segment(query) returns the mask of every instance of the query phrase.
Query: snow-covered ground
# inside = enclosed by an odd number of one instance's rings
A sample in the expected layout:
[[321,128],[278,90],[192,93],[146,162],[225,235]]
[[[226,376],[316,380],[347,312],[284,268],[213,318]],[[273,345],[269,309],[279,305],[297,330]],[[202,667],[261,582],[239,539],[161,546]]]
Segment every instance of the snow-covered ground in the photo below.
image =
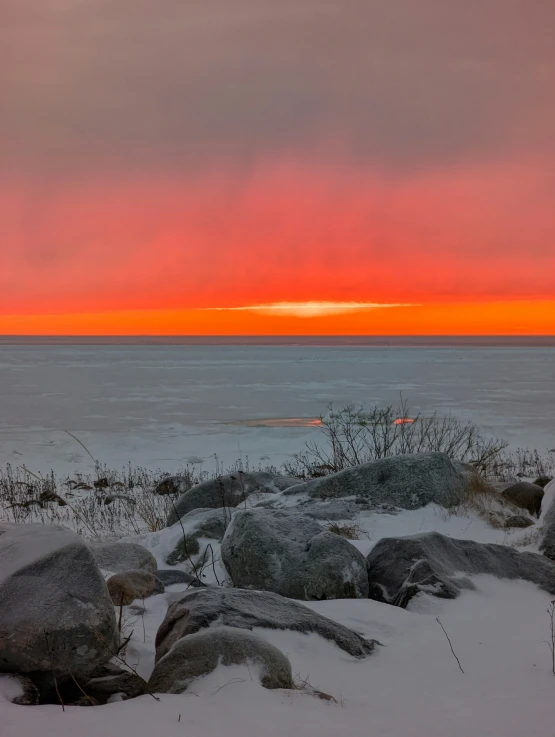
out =
[[[318,430],[308,424],[331,402],[396,402],[402,391],[416,411],[452,413],[510,441],[513,446],[555,448],[555,378],[553,349],[479,348],[406,349],[243,347],[0,347],[0,464],[26,465],[31,471],[91,472],[93,463],[83,448],[64,431],[75,433],[99,461],[116,468],[127,463],[172,471],[190,461],[211,469],[215,453],[222,467],[247,456],[251,465],[282,462]],[[550,622],[547,612],[551,597],[529,582],[475,577],[476,591],[464,591],[452,602],[420,595],[404,610],[369,600],[308,601],[305,605],[383,644],[369,657],[359,661],[316,635],[260,629],[256,631],[289,656],[296,679],[333,696],[328,702],[302,691],[270,691],[263,689],[250,668],[221,666],[181,695],[152,696],[95,707],[21,707],[9,703],[14,681],[0,678],[0,737],[154,737],[283,737],[370,737],[550,737],[555,734],[555,684],[549,648]],[[450,512],[432,505],[422,509],[389,514],[364,512],[355,520],[361,530],[353,544],[366,555],[381,537],[437,531],[447,535],[535,550],[539,524],[524,530],[494,530],[473,510]],[[146,678],[153,667],[155,634],[171,599],[186,587],[172,585],[166,592],[137,603],[125,609],[125,632],[133,632],[125,657]],[[132,538],[151,549],[160,565],[184,531],[178,526]],[[218,560],[218,545],[212,541],[216,563],[205,570],[207,584],[226,575]],[[255,421],[271,418],[302,418],[305,422],[257,426]],[[460,671],[438,618],[447,632],[465,673]]]
[[[472,420],[485,431],[509,441],[513,447],[534,447],[542,452],[555,447],[555,389],[555,348],[502,348],[498,347],[412,348],[241,346],[0,346],[0,467],[9,462],[43,472],[51,468],[61,473],[92,470],[92,459],[66,431],[76,434],[99,461],[117,469],[129,463],[172,472],[191,461],[207,470],[215,469],[216,456],[224,468],[241,458],[252,466],[281,463],[319,431],[308,423],[333,402],[337,408],[347,403],[397,403],[401,392],[415,411],[451,413],[463,420]],[[274,418],[302,418],[308,426],[292,423],[257,426],[255,422]]]
[[[525,581],[501,581],[490,576],[475,577],[476,591],[464,591],[456,601],[446,601],[419,594],[407,611],[369,600],[345,600],[306,602],[306,606],[382,643],[373,655],[359,661],[318,636],[262,629],[255,631],[289,656],[296,679],[332,696],[334,701],[324,701],[302,691],[267,691],[261,687],[251,667],[220,667],[208,677],[197,680],[184,695],[161,695],[159,702],[149,696],[99,707],[23,707],[9,704],[6,697],[13,693],[13,682],[0,679],[0,734],[4,737],[33,737],[50,733],[59,737],[150,737],[155,734],[171,737],[210,737],[221,734],[231,737],[282,737],[285,733],[301,737],[367,737],[470,737],[544,737],[555,734],[555,683],[548,646],[550,596]],[[517,545],[529,531],[517,531],[508,539],[471,513],[459,517],[431,505],[423,509],[392,514],[365,514],[358,519],[361,530],[357,545],[365,554],[382,537],[434,530],[456,537]],[[134,632],[125,657],[146,678],[153,667],[155,635],[169,602],[185,586],[172,586],[165,593],[145,600],[145,612],[141,614],[141,601],[125,609],[125,627]],[[161,566],[178,533],[174,528],[138,538],[154,552]],[[449,636],[465,673],[461,673],[437,617]]]

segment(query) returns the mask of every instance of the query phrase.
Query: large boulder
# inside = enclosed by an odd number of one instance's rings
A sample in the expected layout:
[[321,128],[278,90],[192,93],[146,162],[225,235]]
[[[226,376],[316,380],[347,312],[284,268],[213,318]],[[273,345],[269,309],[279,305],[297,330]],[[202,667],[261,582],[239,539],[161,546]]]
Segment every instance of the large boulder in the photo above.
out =
[[368,581],[364,556],[344,538],[322,529],[318,522],[307,516],[293,512],[258,508],[236,512],[222,543],[221,551],[222,559],[235,587],[271,591],[290,598],[305,600],[315,600],[345,598],[368,598]]
[[33,524],[18,525],[0,524],[0,672],[52,672],[76,675],[89,672],[98,665],[109,660],[117,649],[118,639],[114,608],[105,581],[88,547],[79,536],[62,527]]
[[544,490],[541,486],[525,481],[521,481],[510,486],[502,492],[503,496],[507,499],[514,505],[520,508],[525,509],[531,514],[540,517],[542,502],[544,495]]
[[168,517],[167,526],[171,526],[185,515],[193,510],[201,508],[231,508],[236,507],[251,495],[258,494],[276,493],[298,483],[298,479],[267,472],[260,472],[246,473],[239,472],[206,481],[191,488],[178,499]]
[[539,549],[544,555],[552,560],[555,560],[555,479],[545,487],[545,508],[542,512],[541,527],[541,535],[539,543]]
[[260,637],[246,630],[233,627],[220,626],[198,632],[176,642],[168,653],[157,662],[148,685],[151,693],[182,693],[195,679],[211,673],[220,664],[225,666],[237,664],[253,665],[259,668],[261,684],[267,688],[293,688],[291,666],[288,659],[280,650]]
[[435,503],[444,507],[449,507],[458,504],[474,482],[478,482],[480,477],[464,464],[454,463],[444,453],[423,453],[392,456],[349,468],[327,476],[310,480],[290,488],[284,492],[284,496],[301,495],[311,498],[326,499],[351,497],[366,500],[376,507],[383,504],[391,505],[405,509],[413,509],[425,506],[430,503]]
[[108,579],[107,584],[111,598],[115,606],[127,606],[132,603],[135,599],[144,599],[155,594],[164,593],[165,589],[161,580],[151,572],[142,570],[132,570],[113,575]]
[[187,591],[171,604],[156,636],[156,660],[164,657],[179,640],[207,628],[218,626],[227,626],[250,630],[255,627],[282,630],[291,630],[304,633],[314,633],[334,643],[352,656],[363,657],[371,653],[376,645],[375,641],[365,639],[346,627],[316,613],[299,603],[273,593],[214,587]]
[[90,546],[94,558],[99,568],[115,573],[124,572],[130,570],[145,570],[155,574],[157,567],[157,562],[153,555],[145,548],[135,543],[125,543],[97,543]]
[[368,571],[371,598],[405,608],[409,601],[419,593],[427,593],[435,597],[452,599],[457,597],[462,589],[475,588],[468,575],[488,574],[503,579],[522,579],[532,582],[551,594],[555,595],[555,565],[539,554],[519,552],[507,546],[481,543],[470,540],[458,540],[434,532],[405,537],[381,539],[367,557]]

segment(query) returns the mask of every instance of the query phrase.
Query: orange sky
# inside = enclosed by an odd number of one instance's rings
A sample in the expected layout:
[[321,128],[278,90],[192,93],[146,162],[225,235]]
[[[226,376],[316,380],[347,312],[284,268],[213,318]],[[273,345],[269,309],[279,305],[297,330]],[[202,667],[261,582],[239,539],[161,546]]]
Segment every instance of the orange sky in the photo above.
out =
[[[92,1],[5,0],[0,9],[0,95],[5,103],[0,125],[0,334],[555,334],[555,104],[553,96],[555,4],[538,0],[533,12],[525,1],[483,0],[478,24],[471,6],[435,0],[356,3],[348,0],[236,0],[208,0],[198,5],[168,0],[162,16],[154,0],[98,5]],[[287,302],[368,303],[407,305],[310,317],[234,308]]]

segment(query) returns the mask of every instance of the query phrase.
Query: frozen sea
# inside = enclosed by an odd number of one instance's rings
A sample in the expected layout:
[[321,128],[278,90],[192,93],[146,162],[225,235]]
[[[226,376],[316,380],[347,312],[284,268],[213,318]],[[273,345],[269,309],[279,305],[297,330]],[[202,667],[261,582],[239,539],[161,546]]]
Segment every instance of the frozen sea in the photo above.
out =
[[348,403],[396,403],[402,393],[414,412],[452,414],[464,420],[472,419],[490,434],[506,439],[511,445],[546,450],[555,448],[555,340],[521,341],[478,340],[474,341],[341,339],[281,340],[217,341],[202,345],[202,340],[144,341],[140,346],[113,339],[109,344],[73,344],[67,340],[33,342],[0,338],[0,464],[24,465],[34,471],[90,471],[93,461],[67,431],[80,438],[96,459],[113,467],[134,464],[171,471],[192,462],[209,469],[217,462],[224,467],[240,458],[251,465],[282,462],[320,431],[310,424],[332,402],[336,408]]

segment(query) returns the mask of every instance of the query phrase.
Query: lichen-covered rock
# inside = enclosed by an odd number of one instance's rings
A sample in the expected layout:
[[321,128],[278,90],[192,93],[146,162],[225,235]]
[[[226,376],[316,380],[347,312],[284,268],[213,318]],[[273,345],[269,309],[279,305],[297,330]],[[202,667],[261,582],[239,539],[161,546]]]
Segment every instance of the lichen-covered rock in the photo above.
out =
[[539,517],[541,510],[542,502],[544,494],[544,489],[540,486],[525,481],[521,481],[508,487],[502,492],[504,497],[510,501],[514,505],[520,508],[525,509],[531,514]]
[[464,495],[478,475],[466,464],[453,463],[444,453],[424,453],[392,456],[349,468],[327,476],[310,480],[287,489],[283,496],[301,495],[319,499],[333,499],[349,497],[365,499],[374,506],[386,504],[405,509],[415,509],[433,502],[447,508],[460,502]]
[[368,583],[364,556],[345,539],[322,529],[320,525],[310,517],[294,512],[256,508],[236,512],[223,540],[221,550],[222,559],[235,587],[271,591],[287,597],[304,600],[315,600],[345,598],[366,598],[368,594]]
[[125,543],[104,543],[92,544],[90,547],[95,560],[99,568],[115,573],[124,572],[130,570],[145,570],[155,574],[157,567],[156,559],[147,549],[135,543]]
[[192,634],[176,642],[167,654],[157,661],[148,685],[151,693],[182,693],[195,679],[211,673],[220,664],[225,666],[238,664],[259,667],[261,685],[267,688],[293,688],[293,683],[290,663],[286,656],[274,646],[258,636],[246,630],[233,627],[219,626]]
[[43,671],[77,675],[88,672],[111,658],[118,645],[118,636],[113,605],[104,579],[89,549],[79,536],[62,527],[34,524],[0,524],[0,671],[26,673]]
[[469,540],[458,540],[434,532],[399,538],[385,538],[379,541],[367,557],[368,571],[371,598],[405,608],[409,601],[419,593],[426,593],[441,598],[455,599],[463,588],[475,588],[468,576],[487,574],[503,579],[522,579],[532,582],[551,594],[555,595],[555,564],[536,553],[522,553],[505,545],[484,544]]
[[115,606],[127,606],[136,599],[143,599],[155,594],[164,593],[164,585],[158,577],[149,571],[139,570],[132,570],[116,574],[108,579],[107,584],[111,598]]
[[205,481],[193,487],[187,491],[178,499],[168,517],[167,526],[171,526],[186,514],[196,509],[217,508],[234,508],[250,496],[256,494],[277,493],[299,482],[297,478],[266,472],[242,473],[236,473]]
[[177,641],[203,629],[215,626],[227,626],[250,630],[255,627],[283,630],[291,630],[304,633],[314,633],[334,643],[352,656],[362,657],[371,653],[375,647],[375,641],[365,639],[348,628],[313,611],[297,602],[269,592],[213,587],[187,591],[169,606],[166,616],[156,635],[156,659],[158,660],[168,653]]

